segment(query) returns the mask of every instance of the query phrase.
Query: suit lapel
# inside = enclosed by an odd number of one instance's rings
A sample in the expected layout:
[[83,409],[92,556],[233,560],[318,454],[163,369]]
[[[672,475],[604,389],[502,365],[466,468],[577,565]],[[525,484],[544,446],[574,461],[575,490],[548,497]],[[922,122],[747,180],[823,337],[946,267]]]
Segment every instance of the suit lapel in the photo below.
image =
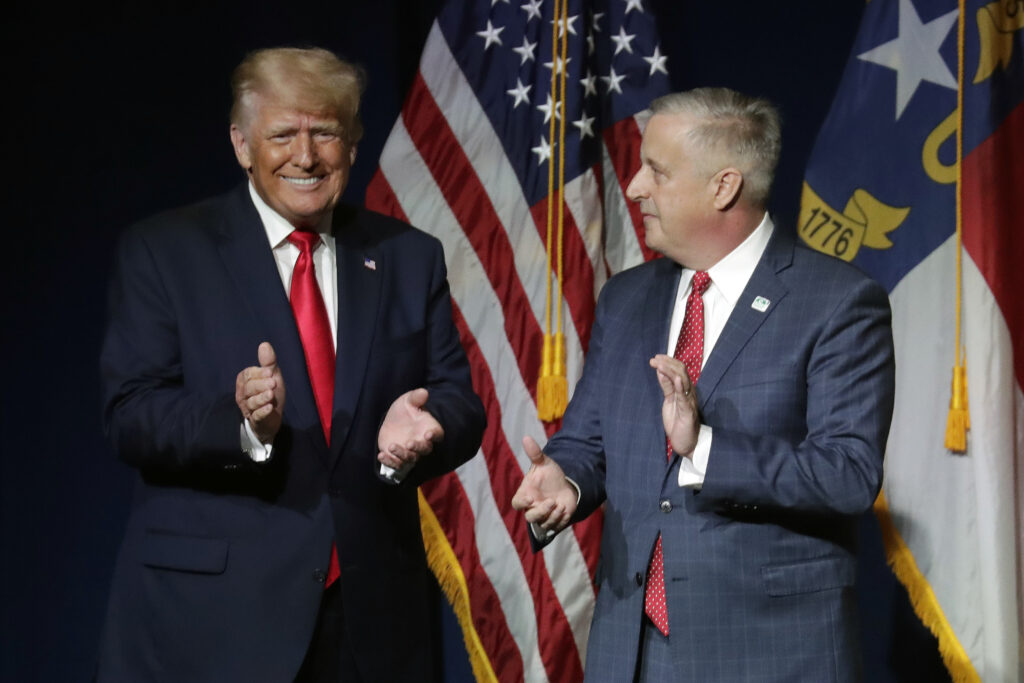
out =
[[[643,363],[657,354],[664,354],[667,348],[669,331],[675,298],[682,268],[666,257],[653,262],[655,271],[650,292],[645,294],[641,324]],[[652,448],[659,456],[655,458],[648,458],[648,448],[639,449],[645,461],[645,491],[661,491],[670,463],[666,457],[665,436],[661,415],[663,395],[654,370],[650,368],[645,379],[644,404],[640,409],[639,415],[653,416],[653,432],[657,435]]]
[[[261,335],[273,345],[286,387],[286,398],[284,412],[286,422],[318,440],[322,448],[326,447],[308,376],[305,358],[294,317],[260,219],[248,193],[248,186],[244,185],[231,194],[228,200],[219,248],[222,259],[238,290],[238,295],[252,316]],[[252,348],[252,365],[257,365],[257,348]]]
[[[751,277],[738,300],[701,373],[698,383],[698,395],[701,409],[705,406],[726,371],[767,318],[771,315],[789,291],[778,277],[778,273],[791,265],[794,245],[792,236],[776,228],[766,248]],[[763,300],[767,300],[766,308]]]
[[377,326],[378,310],[383,283],[389,265],[383,254],[362,231],[356,208],[340,205],[336,208],[334,222],[337,251],[338,295],[337,337],[338,342],[331,441],[331,467],[333,467],[348,435],[357,407]]

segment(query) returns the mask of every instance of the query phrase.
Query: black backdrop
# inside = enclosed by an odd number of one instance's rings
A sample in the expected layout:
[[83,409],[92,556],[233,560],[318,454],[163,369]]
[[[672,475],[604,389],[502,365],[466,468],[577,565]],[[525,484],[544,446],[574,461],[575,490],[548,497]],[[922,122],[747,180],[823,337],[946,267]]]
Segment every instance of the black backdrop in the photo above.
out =
[[[105,290],[112,246],[120,229],[146,215],[226,190],[241,179],[227,136],[228,73],[249,49],[280,44],[320,44],[366,66],[370,78],[363,109],[367,129],[346,197],[359,202],[416,69],[422,44],[441,0],[308,0],[302,3],[125,2],[66,10],[40,3],[5,10],[0,37],[4,121],[3,242],[2,348],[0,352],[0,610],[0,681],[82,681],[91,678],[111,572],[131,493],[132,472],[118,463],[101,432],[97,361],[105,311]],[[774,99],[785,115],[784,146],[773,209],[780,225],[794,224],[804,166],[838,83],[862,8],[861,1],[647,0],[647,9],[658,15],[673,86],[725,85]],[[875,520],[866,516],[860,584],[868,681],[948,681],[932,639],[908,609],[906,596],[885,567]],[[446,679],[469,680],[450,615],[441,607],[438,626],[446,631]]]

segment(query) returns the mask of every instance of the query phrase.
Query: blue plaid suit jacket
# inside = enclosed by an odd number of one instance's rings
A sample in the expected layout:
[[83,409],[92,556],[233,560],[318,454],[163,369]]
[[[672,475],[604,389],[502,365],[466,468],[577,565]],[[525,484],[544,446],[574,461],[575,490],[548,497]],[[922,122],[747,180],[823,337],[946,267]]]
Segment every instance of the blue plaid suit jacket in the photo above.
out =
[[[680,681],[859,681],[861,667],[854,600],[856,517],[870,508],[880,488],[884,448],[893,410],[894,359],[888,298],[883,288],[850,265],[795,244],[793,235],[777,229],[709,357],[696,386],[703,422],[714,430],[704,486],[699,492],[677,486],[678,456],[666,464],[661,391],[647,360],[664,351],[680,267],[666,258],[651,262],[612,277],[602,291],[585,368],[560,429],[544,449],[582,489],[577,521],[606,502],[597,599],[585,668],[587,681],[632,681],[637,657],[647,566],[658,533],[663,535],[672,663]],[[756,296],[770,301],[764,312],[751,306]]]

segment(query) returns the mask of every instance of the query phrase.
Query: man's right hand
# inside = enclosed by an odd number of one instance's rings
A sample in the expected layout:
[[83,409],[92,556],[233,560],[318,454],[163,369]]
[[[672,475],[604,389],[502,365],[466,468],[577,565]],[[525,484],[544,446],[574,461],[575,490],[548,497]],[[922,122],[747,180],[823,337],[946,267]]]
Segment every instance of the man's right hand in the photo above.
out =
[[254,434],[265,444],[272,443],[281,425],[285,398],[285,387],[283,377],[277,365],[276,355],[270,342],[262,342],[258,349],[259,366],[247,367],[239,373],[236,379],[236,402],[244,418],[248,420]]
[[577,490],[566,478],[562,469],[556,462],[545,455],[532,437],[526,436],[523,440],[523,446],[531,462],[531,466],[511,501],[513,508],[524,511],[527,522],[538,525],[545,531],[559,531],[565,527],[576,510],[577,504]]

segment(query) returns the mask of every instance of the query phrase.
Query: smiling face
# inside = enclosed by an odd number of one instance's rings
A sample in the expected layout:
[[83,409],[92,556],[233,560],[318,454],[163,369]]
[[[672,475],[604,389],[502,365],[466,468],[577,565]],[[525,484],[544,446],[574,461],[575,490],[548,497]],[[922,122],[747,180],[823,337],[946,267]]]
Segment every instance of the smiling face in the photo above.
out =
[[252,111],[245,121],[231,126],[231,139],[239,164],[246,170],[257,193],[275,211],[297,228],[315,227],[337,204],[348,182],[350,170],[356,155],[356,146],[347,142],[346,131],[332,111],[308,111],[261,96],[255,96],[251,104]]

